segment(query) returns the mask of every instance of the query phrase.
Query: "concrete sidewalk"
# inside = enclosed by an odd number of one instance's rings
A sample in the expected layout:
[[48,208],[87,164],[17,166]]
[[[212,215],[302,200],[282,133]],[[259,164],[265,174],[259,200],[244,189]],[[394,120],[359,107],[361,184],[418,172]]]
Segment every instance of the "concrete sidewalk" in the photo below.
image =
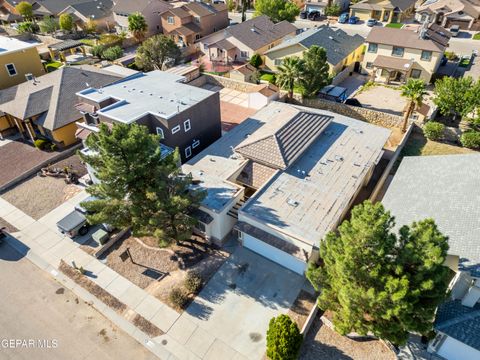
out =
[[[12,234],[13,238],[7,241],[40,268],[47,271],[85,301],[92,302],[96,309],[127,333],[132,336],[162,360],[168,360],[179,359],[183,360],[216,359],[221,358],[222,354],[231,354],[236,360],[245,359],[242,355],[223,342],[216,341],[205,349],[204,339],[207,331],[199,328],[191,337],[190,344],[198,344],[198,346],[185,346],[184,336],[185,321],[176,322],[181,317],[178,313],[92,256],[83,251],[79,246],[88,240],[88,236],[74,240],[59,233],[56,227],[56,223],[73,209],[75,205],[89,196],[86,192],[82,191],[37,221],[0,197],[0,216],[20,230]],[[89,278],[129,307],[124,313],[125,317],[120,315],[57,270],[61,260],[71,265],[73,260],[77,266],[82,267],[89,272]],[[152,339],[128,321],[126,317],[132,315],[132,310],[145,318],[162,330],[165,334]]]

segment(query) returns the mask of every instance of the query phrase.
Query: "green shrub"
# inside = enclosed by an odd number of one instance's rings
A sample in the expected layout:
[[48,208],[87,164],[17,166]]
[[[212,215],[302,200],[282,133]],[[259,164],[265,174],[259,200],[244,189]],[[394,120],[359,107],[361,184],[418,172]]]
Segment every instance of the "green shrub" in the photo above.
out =
[[50,142],[44,139],[36,139],[34,142],[34,146],[39,149],[42,150],[48,146]]
[[254,54],[251,58],[249,62],[250,64],[256,68],[259,68],[263,63],[263,61],[260,55],[258,54]]
[[198,273],[194,272],[188,272],[184,283],[185,288],[191,293],[195,293],[194,294],[198,293],[202,286],[203,280],[201,276]]
[[270,320],[270,321],[266,339],[267,343],[267,356],[272,360],[297,360],[303,338],[295,322],[292,321],[288,315],[281,315]]
[[112,61],[113,61],[123,56],[123,49],[119,46],[118,45],[116,46],[110,47],[104,50],[102,54],[102,57],[107,60]]
[[461,144],[465,147],[473,149],[480,149],[480,131],[470,131],[462,134],[461,139],[460,137]]
[[27,21],[23,22],[18,25],[18,29],[19,33],[35,33],[39,31],[39,27],[37,24],[30,21]]
[[57,149],[57,145],[53,143],[51,143],[50,146],[50,150],[52,151],[56,151]]
[[446,51],[444,54],[447,59],[449,60],[453,60],[457,59],[457,55],[453,52]]
[[173,288],[170,293],[169,296],[169,300],[172,305],[180,309],[184,309],[186,306],[188,302],[188,297],[184,290],[183,290],[179,288]]
[[477,32],[474,36],[473,34],[473,39],[476,40],[480,40],[480,32],[478,34]]
[[339,5],[338,4],[334,4],[330,6],[327,6],[325,9],[325,15],[330,16],[339,16],[341,12],[341,9]]
[[428,121],[425,125],[423,129],[425,136],[430,140],[438,140],[442,138],[444,134],[445,128],[445,126],[441,123],[432,121]]
[[95,45],[97,46],[93,46],[91,50],[92,55],[98,58],[101,58],[103,53],[105,50],[105,46],[101,45]]

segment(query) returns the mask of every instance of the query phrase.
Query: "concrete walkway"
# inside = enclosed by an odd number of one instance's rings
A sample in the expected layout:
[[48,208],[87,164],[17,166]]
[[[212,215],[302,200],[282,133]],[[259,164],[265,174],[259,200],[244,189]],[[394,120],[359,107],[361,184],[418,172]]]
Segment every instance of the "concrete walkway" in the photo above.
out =
[[[73,209],[75,205],[89,196],[86,192],[82,191],[37,221],[0,197],[0,216],[19,230],[11,235],[15,237],[7,241],[35,264],[52,275],[84,300],[92,302],[97,310],[163,360],[218,359],[221,354],[231,354],[236,359],[244,358],[228,345],[223,343],[219,350],[211,349],[206,353],[202,338],[206,333],[200,329],[197,336],[192,337],[192,342],[199,345],[186,347],[183,342],[185,334],[181,331],[183,323],[175,324],[181,315],[92,256],[78,247],[84,242],[81,238],[76,241],[57,232],[56,223]],[[82,266],[89,274],[89,278],[129,307],[124,313],[127,317],[132,310],[139,314],[162,330],[165,334],[152,339],[138,329],[124,317],[120,315],[57,270],[61,259],[71,266],[73,260],[78,267]]]

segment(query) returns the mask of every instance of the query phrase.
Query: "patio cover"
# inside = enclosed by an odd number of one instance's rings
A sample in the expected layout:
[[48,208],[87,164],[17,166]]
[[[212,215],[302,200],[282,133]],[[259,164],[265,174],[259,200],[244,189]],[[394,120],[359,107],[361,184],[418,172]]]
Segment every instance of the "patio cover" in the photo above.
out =
[[411,59],[407,59],[378,55],[374,61],[372,66],[379,68],[395,70],[406,72],[410,70],[414,62],[415,61]]
[[48,48],[55,51],[63,51],[71,49],[85,45],[83,43],[77,40],[75,40],[69,39],[64,41],[50,45],[49,44]]
[[210,47],[215,47],[227,51],[235,48],[236,46],[231,43],[225,39],[223,39],[209,46]]

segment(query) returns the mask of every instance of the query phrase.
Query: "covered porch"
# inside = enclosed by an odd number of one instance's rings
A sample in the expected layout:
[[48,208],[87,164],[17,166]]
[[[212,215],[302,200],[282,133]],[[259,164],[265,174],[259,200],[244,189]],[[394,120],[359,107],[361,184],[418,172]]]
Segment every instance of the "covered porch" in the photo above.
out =
[[224,39],[223,39],[213,44],[208,46],[208,60],[212,62],[214,61],[227,65],[232,63],[236,61],[237,57],[236,50],[236,46]]
[[60,61],[66,63],[68,55],[73,56],[81,54],[81,57],[86,58],[87,56],[84,44],[77,40],[71,40],[71,39],[47,46],[49,51],[51,60],[53,61],[57,60],[57,55]]
[[196,25],[192,23],[189,23],[177,28],[169,33],[169,35],[179,47],[186,47],[194,44],[196,40],[200,39],[201,35],[201,29]]
[[391,83],[401,84],[405,83],[410,75],[411,71],[414,61],[411,59],[407,59],[391,57],[388,56],[378,55],[373,63],[372,80],[378,82],[383,82],[386,84],[393,84]]

